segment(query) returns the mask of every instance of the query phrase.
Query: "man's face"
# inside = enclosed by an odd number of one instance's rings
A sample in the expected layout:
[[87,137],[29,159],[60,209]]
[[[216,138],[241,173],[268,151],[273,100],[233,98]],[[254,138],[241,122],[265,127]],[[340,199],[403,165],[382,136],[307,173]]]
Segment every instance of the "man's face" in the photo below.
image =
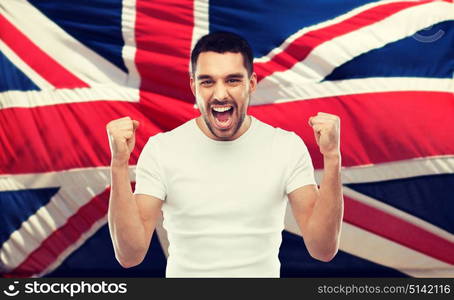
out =
[[191,78],[191,88],[196,98],[196,102],[206,125],[216,140],[232,140],[236,138],[236,134],[243,124],[248,106],[251,93],[255,90],[257,82],[256,75],[254,72],[250,78],[243,63],[243,57],[241,53],[237,53],[227,52],[223,54],[209,51],[200,53],[197,61],[195,74]]

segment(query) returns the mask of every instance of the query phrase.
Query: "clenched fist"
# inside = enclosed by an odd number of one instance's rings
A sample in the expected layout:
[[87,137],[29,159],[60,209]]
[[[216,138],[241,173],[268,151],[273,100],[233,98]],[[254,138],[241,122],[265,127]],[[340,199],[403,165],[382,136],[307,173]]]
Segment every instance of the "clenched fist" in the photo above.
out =
[[112,162],[127,164],[129,160],[131,153],[134,148],[135,144],[135,132],[139,125],[139,123],[137,120],[133,120],[129,117],[124,117],[122,118],[113,120],[109,122],[106,126],[112,157]]
[[320,149],[320,151],[325,157],[336,156],[340,156],[340,118],[336,115],[320,112],[318,114],[309,118],[309,124],[313,129],[316,141]]

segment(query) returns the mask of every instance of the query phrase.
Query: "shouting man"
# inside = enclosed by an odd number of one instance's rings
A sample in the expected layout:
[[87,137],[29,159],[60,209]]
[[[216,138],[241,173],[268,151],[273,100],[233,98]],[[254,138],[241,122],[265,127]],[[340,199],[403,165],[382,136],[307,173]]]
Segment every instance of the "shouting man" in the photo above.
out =
[[111,121],[107,127],[112,154],[111,173],[112,183],[108,219],[116,257],[122,266],[129,267],[140,264],[147,252],[158,219],[162,210],[169,241],[169,253],[166,272],[166,277],[280,277],[280,266],[278,256],[283,230],[287,196],[307,248],[312,257],[325,262],[330,261],[338,251],[343,213],[343,200],[340,176],[341,158],[339,142],[340,122],[338,116],[320,112],[308,120],[324,159],[324,173],[320,188],[316,185],[311,158],[303,141],[295,133],[272,127],[247,114],[250,98],[257,86],[257,77],[253,70],[253,57],[251,48],[244,39],[232,33],[219,32],[202,37],[192,51],[190,85],[201,115],[170,131],[152,136],[142,150],[136,167],[136,186],[133,194],[128,174],[128,161],[135,144],[135,134],[140,122],[127,117]]

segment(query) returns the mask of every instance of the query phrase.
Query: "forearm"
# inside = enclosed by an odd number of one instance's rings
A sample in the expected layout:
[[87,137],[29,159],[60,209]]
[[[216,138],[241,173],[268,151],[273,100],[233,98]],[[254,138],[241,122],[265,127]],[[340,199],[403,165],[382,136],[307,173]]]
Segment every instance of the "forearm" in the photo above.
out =
[[134,265],[140,262],[145,254],[148,247],[145,235],[144,226],[142,222],[137,204],[134,199],[130,182],[127,164],[121,164],[111,163],[111,190],[109,202],[108,219],[110,232],[113,243],[116,256],[121,265],[128,266]]
[[312,214],[308,222],[308,230],[310,238],[310,245],[313,249],[315,253],[321,253],[321,256],[328,260],[332,258],[338,250],[341,227],[343,216],[343,200],[340,169],[341,167],[341,157],[339,156],[324,157],[324,169],[323,178],[320,187],[319,197],[314,206]]

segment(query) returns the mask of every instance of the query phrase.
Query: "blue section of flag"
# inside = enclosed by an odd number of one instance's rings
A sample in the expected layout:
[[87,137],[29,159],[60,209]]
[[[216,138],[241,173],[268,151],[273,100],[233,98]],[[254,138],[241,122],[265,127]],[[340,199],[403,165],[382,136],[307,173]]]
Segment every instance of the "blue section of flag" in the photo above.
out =
[[149,250],[143,262],[138,266],[126,269],[120,266],[120,264],[116,261],[111,239],[109,233],[108,225],[103,225],[95,234],[85,241],[83,245],[75,251],[54,271],[46,275],[46,277],[85,277],[88,275],[94,277],[165,277],[166,259],[160,245],[156,232],[153,235]]
[[449,232],[454,233],[454,225],[452,213],[454,210],[454,205],[452,188],[445,188],[454,186],[454,174],[446,174],[442,175],[425,176],[378,182],[355,184],[346,184],[352,189],[376,199],[431,223]]
[[325,80],[336,80],[371,77],[422,77],[445,78],[452,78],[454,70],[454,21],[448,21],[436,24],[429,29],[425,29],[418,32],[414,35],[386,45],[382,48],[371,50],[336,68]]
[[287,231],[283,231],[282,238],[282,244],[280,249],[279,258],[281,262],[281,278],[296,277],[408,277],[408,276],[394,269],[386,267],[347,253],[340,250],[335,257],[328,263],[319,261],[311,257],[306,248],[302,237],[291,233]]
[[59,0],[57,5],[52,1],[30,0],[33,5],[54,22],[79,41],[98,53],[127,73],[127,69],[122,58],[122,49],[124,45],[121,23],[122,0],[80,0],[76,1],[68,0]]
[[32,90],[40,90],[38,86],[37,86],[20,70],[0,51],[0,92],[11,90],[19,90],[23,91]]
[[[306,0],[302,1],[284,0],[265,3],[259,0],[246,1],[240,0],[232,0],[227,2],[222,0],[211,0],[209,10],[209,31],[230,31],[242,35],[251,45],[253,49],[255,57],[261,57],[267,54],[276,47],[280,45],[291,35],[303,28],[309,26],[331,19],[348,12],[352,9],[374,1],[356,0],[334,1],[329,0],[313,1]],[[262,34],[263,28],[266,28],[266,39],[264,39]],[[273,24],[271,26],[261,24]]]
[[34,189],[14,191],[4,191],[0,192],[0,208],[1,206],[0,215],[0,248],[13,232],[19,228],[24,221],[25,221],[40,208],[48,203],[52,197],[58,192],[59,188],[45,188],[41,189]]

